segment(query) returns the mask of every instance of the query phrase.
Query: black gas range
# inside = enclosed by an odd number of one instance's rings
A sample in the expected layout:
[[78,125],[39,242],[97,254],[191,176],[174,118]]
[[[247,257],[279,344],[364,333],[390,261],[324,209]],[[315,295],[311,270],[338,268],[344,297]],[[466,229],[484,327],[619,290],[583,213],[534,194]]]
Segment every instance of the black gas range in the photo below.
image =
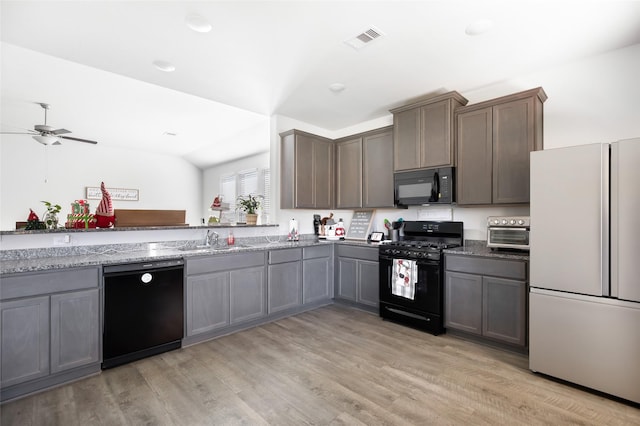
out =
[[383,244],[379,248],[380,298],[380,313],[381,317],[418,328],[436,335],[444,332],[443,294],[444,280],[443,249],[463,246],[463,223],[448,221],[405,221],[403,227],[403,236],[401,240]]

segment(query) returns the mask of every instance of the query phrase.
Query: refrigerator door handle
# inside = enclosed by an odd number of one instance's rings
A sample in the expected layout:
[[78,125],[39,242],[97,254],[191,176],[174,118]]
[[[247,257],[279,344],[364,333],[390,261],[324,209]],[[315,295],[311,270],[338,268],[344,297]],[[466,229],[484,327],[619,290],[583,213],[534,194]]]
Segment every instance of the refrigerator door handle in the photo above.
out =
[[620,226],[618,214],[619,200],[619,176],[617,172],[619,169],[619,144],[613,143],[610,148],[610,165],[611,169],[610,178],[610,292],[610,296],[615,298],[619,297],[619,277],[618,272],[619,264],[618,260],[619,252],[618,248],[619,244],[619,238]]
[[602,197],[600,208],[601,210],[601,228],[600,232],[601,238],[602,257],[601,262],[601,270],[602,296],[611,296],[610,272],[611,268],[610,261],[610,247],[611,243],[610,224],[610,208],[612,195],[611,194],[610,174],[611,170],[611,149],[609,144],[602,144],[603,153],[601,185],[602,185],[601,191]]

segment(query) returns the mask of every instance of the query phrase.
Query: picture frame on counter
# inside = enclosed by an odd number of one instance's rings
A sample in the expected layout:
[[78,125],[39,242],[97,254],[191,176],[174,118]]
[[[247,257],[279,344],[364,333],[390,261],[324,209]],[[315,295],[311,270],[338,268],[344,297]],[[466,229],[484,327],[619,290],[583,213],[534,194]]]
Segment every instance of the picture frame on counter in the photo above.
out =
[[[115,188],[106,188],[110,194],[113,201],[139,201],[139,189]],[[102,193],[100,187],[86,187],[86,199],[95,199],[97,200],[102,199]]]

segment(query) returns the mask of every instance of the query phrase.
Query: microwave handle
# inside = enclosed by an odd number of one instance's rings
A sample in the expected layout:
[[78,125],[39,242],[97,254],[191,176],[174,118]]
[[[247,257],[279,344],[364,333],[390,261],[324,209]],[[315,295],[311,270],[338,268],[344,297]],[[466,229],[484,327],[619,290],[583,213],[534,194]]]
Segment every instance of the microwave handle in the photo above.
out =
[[436,171],[434,171],[433,178],[433,183],[431,191],[430,201],[435,202],[439,200],[440,188],[440,184],[439,173]]

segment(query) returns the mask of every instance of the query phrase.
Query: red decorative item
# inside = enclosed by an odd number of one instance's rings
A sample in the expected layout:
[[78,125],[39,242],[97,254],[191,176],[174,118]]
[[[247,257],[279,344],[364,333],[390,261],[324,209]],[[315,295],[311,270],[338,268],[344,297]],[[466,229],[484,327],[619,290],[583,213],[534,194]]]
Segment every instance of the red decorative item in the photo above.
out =
[[99,204],[96,210],[95,217],[96,221],[95,226],[99,228],[107,228],[114,227],[115,223],[115,218],[110,194],[107,190],[105,186],[104,182],[102,182],[100,187],[103,195],[102,199]]
[[39,221],[39,218],[37,214],[31,209],[30,208],[30,213],[28,217],[27,221]]

